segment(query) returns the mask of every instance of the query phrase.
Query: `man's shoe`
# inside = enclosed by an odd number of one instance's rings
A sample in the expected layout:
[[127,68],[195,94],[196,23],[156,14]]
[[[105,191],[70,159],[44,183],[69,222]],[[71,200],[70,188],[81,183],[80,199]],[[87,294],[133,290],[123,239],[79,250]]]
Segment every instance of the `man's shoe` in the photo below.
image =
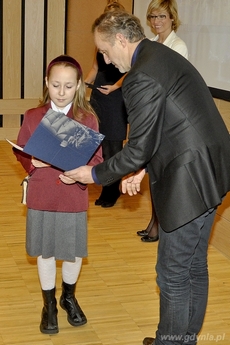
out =
[[144,345],[154,345],[155,343],[155,338],[147,337],[145,339],[144,337],[143,344]]
[[140,236],[147,236],[148,235],[148,231],[144,230],[140,230],[142,231],[137,231],[137,235]]
[[146,242],[155,242],[159,240],[159,236],[157,235],[152,237],[147,235],[145,237],[144,235],[141,239],[141,241]]

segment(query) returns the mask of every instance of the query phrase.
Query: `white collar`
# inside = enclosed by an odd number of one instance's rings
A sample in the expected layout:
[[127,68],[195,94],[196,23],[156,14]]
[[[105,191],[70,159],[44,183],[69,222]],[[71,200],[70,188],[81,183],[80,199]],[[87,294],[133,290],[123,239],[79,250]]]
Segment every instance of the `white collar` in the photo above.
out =
[[56,106],[52,100],[51,101],[51,108],[55,111],[63,113],[64,113],[66,116],[71,107],[72,103],[72,102],[67,105],[67,107],[66,105],[64,109],[60,109]]

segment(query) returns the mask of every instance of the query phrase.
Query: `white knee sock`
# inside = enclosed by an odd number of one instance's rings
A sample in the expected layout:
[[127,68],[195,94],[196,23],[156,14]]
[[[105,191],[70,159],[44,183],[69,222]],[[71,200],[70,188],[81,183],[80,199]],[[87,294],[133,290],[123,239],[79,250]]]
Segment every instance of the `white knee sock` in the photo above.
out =
[[76,257],[75,260],[75,262],[64,261],[62,265],[62,278],[64,282],[71,285],[76,283],[81,269],[82,263],[82,258],[78,257]]
[[38,256],[37,261],[38,273],[42,290],[51,290],[55,287],[56,283],[56,262],[54,257],[51,257],[47,259],[42,258],[42,256]]

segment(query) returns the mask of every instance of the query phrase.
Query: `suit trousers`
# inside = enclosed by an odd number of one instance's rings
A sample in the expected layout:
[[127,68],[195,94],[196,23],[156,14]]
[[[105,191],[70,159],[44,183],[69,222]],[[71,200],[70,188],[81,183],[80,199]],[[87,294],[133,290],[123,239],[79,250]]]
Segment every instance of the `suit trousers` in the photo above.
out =
[[157,277],[157,283],[160,289],[160,318],[157,332],[156,333],[155,345],[195,345],[197,342],[197,335],[200,331],[202,326],[206,310],[208,294],[208,276],[207,257],[208,243],[216,211],[215,209],[210,209],[199,217],[183,226],[169,233],[165,232],[159,225],[159,236],[158,255],[156,267]]

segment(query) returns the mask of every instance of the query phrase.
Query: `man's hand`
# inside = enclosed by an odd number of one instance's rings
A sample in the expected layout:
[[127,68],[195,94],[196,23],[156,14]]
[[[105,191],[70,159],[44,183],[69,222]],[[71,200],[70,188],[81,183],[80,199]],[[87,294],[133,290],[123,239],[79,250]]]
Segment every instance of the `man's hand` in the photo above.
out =
[[59,175],[60,180],[64,183],[67,184],[75,184],[76,182],[76,181],[70,178],[65,176],[66,175],[60,174],[62,175]]
[[122,193],[127,193],[131,196],[136,195],[139,191],[140,193],[140,184],[145,174],[145,169],[144,169],[142,170],[141,170],[135,174],[126,178],[125,177],[122,181]]
[[81,167],[68,171],[64,172],[64,173],[59,175],[60,180],[65,183],[68,184],[74,183],[70,181],[79,182],[80,182],[84,184],[94,183],[94,179],[93,181],[91,170],[92,170],[92,166],[81,166]]

